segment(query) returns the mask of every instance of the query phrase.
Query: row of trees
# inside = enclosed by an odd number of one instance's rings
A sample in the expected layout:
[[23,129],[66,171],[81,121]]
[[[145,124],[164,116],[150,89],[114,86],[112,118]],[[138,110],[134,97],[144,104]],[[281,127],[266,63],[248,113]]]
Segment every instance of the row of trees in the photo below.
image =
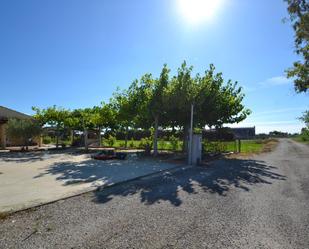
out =
[[206,125],[210,127],[221,127],[223,124],[239,122],[243,120],[250,114],[250,110],[246,109],[243,104],[244,95],[242,92],[242,88],[230,80],[225,83],[222,74],[215,72],[215,68],[212,64],[203,74],[192,75],[193,66],[188,66],[185,61],[178,69],[175,76],[170,76],[170,69],[164,65],[158,78],[154,78],[152,74],[145,74],[138,80],[134,80],[128,88],[123,90],[117,89],[108,103],[103,103],[99,106],[84,109],[68,110],[54,106],[46,109],[32,108],[37,113],[33,116],[39,121],[42,126],[47,125],[55,127],[58,131],[65,128],[83,131],[89,129],[95,129],[99,130],[101,135],[102,129],[123,130],[127,135],[129,129],[153,129],[153,143],[154,155],[157,155],[157,147],[158,131],[159,127],[175,129],[182,129],[186,134],[189,126],[191,104],[194,104],[194,127],[203,129]]

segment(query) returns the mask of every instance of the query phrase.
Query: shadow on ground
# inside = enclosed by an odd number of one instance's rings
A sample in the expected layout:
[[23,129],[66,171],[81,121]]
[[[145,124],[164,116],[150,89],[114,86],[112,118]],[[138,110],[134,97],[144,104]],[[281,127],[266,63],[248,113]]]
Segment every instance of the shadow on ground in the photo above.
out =
[[44,177],[46,175],[56,175],[56,180],[62,181],[63,185],[67,185],[85,183],[92,183],[92,186],[97,186],[123,181],[167,169],[175,167],[176,165],[164,162],[164,161],[148,159],[143,160],[135,158],[127,160],[110,160],[104,161],[89,159],[76,162],[72,161],[58,162],[51,165],[38,175],[34,176],[34,178]]
[[72,150],[65,150],[67,151],[61,150],[52,150],[48,151],[32,151],[26,152],[28,151],[22,152],[10,152],[0,153],[0,160],[4,161],[5,162],[24,163],[28,163],[40,161],[43,161],[50,158],[54,155],[56,156],[61,154],[66,155],[81,155],[81,153],[75,152]]
[[280,180],[286,180],[285,176],[275,173],[276,167],[266,165],[263,161],[230,159],[231,160],[222,160],[215,162],[209,167],[203,167],[183,168],[182,170],[172,173],[167,172],[157,177],[137,181],[95,192],[94,202],[99,203],[105,203],[111,200],[116,196],[121,196],[140,195],[140,202],[150,205],[162,201],[169,201],[172,205],[177,206],[181,205],[182,201],[178,194],[180,190],[190,194],[194,194],[198,191],[202,191],[225,196],[232,188],[237,188],[248,192],[253,185],[262,184],[271,184],[275,181]]

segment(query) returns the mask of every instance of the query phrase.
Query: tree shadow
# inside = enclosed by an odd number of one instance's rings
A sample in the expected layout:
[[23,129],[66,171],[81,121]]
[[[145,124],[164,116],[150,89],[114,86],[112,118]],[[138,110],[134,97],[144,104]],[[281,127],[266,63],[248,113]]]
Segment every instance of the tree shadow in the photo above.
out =
[[60,150],[52,150],[50,151],[32,151],[26,152],[28,151],[22,152],[10,152],[0,153],[0,160],[4,161],[5,162],[24,163],[28,163],[40,161],[44,161],[44,160],[48,159],[54,155],[58,155],[60,154],[73,156],[74,155],[79,155],[82,153],[78,153],[74,151],[72,151],[66,150],[68,151]]
[[63,181],[63,185],[79,184],[84,183],[92,183],[92,186],[97,186],[106,185],[135,178],[144,175],[175,167],[175,165],[158,160],[148,159],[143,160],[143,159],[132,158],[127,160],[115,160],[99,161],[101,160],[88,159],[80,161],[73,161],[57,162],[46,168],[44,172],[33,177],[36,178],[43,177],[46,175],[56,175],[56,180]]
[[139,195],[140,201],[145,204],[149,205],[163,201],[167,201],[176,206],[183,204],[178,192],[183,191],[189,194],[195,194],[201,191],[224,196],[232,189],[239,189],[243,191],[249,191],[253,185],[262,184],[271,184],[276,180],[285,180],[286,177],[275,172],[277,168],[272,166],[266,165],[264,161],[231,159],[229,160],[220,160],[211,164],[211,167],[200,167],[184,168],[173,173],[166,172],[157,177],[153,177],[148,180],[140,180],[106,189],[102,191],[96,191],[95,196],[93,201],[97,203],[105,203],[111,200],[116,196],[126,196]]

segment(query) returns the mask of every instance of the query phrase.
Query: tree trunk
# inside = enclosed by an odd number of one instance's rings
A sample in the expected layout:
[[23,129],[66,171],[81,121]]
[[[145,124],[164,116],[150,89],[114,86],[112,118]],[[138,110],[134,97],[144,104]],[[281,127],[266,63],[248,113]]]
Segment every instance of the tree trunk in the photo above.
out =
[[101,133],[101,127],[99,127],[99,135],[98,133],[99,141],[99,147],[103,146],[102,145],[102,141],[100,140],[102,140]]
[[155,116],[155,123],[154,128],[155,128],[154,133],[153,144],[154,152],[154,156],[155,158],[158,154],[158,129],[159,117],[157,116]]
[[183,142],[182,149],[183,153],[186,153],[188,149],[188,126],[184,126],[183,135]]
[[56,148],[58,148],[59,144],[59,128],[57,125],[56,132]]
[[74,143],[74,131],[72,128],[70,131],[71,143],[71,147]]
[[85,150],[88,151],[88,131],[86,128],[84,131],[84,142]]
[[125,148],[127,148],[128,138],[128,126],[126,126],[125,131]]

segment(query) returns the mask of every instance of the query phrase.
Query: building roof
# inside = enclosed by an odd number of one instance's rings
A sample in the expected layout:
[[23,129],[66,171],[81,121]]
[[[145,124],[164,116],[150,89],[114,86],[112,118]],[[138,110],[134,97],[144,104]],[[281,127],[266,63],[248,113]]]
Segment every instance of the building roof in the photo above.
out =
[[23,113],[17,111],[1,106],[0,107],[0,120],[7,120],[11,118],[24,119],[32,119],[32,117]]
[[237,128],[231,128],[233,135],[234,133],[235,138],[240,139],[250,139],[254,137],[255,135],[255,127],[241,127]]

